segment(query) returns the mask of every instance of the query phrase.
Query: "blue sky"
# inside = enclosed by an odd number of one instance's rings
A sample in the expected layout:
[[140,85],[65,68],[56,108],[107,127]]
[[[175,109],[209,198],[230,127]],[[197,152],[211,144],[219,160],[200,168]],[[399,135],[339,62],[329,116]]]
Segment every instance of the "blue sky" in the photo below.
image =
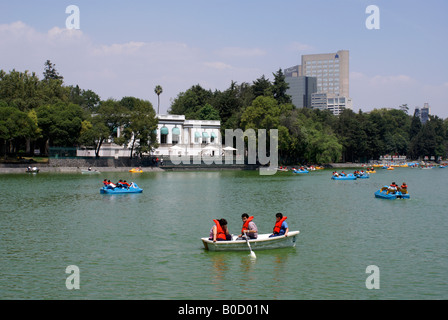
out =
[[[386,107],[396,107],[407,102],[411,112],[426,101],[430,104],[432,113],[444,118],[448,118],[448,71],[446,34],[448,30],[448,2],[441,0],[418,1],[392,0],[295,1],[235,0],[103,1],[60,0],[24,1],[1,1],[0,6],[0,68],[7,71],[14,69],[35,71],[41,78],[44,62],[48,59],[55,63],[66,84],[78,84],[81,88],[94,90],[104,99],[111,98],[120,99],[124,96],[134,96],[149,100],[156,106],[158,100],[153,89],[158,83],[165,89],[161,96],[161,113],[169,108],[170,100],[193,85],[199,84],[208,89],[226,90],[232,80],[238,82],[251,82],[263,75],[271,79],[274,71],[299,64],[301,54],[328,53],[343,49],[350,51],[350,91],[355,111]],[[364,24],[368,16],[365,12],[368,5],[376,5],[380,10],[380,30],[368,30]],[[80,11],[80,30],[68,30],[65,25],[68,14],[64,12],[68,5],[77,5]]]

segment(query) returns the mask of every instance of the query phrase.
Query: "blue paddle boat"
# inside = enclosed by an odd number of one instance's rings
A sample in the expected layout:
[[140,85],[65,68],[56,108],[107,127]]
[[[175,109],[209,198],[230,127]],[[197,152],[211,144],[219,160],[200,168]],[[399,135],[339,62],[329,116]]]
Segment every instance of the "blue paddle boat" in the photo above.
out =
[[339,174],[339,176],[337,176],[333,175],[331,179],[336,180],[355,180],[358,178],[355,175],[350,173],[351,174],[343,175]]
[[139,188],[137,184],[133,182],[130,186],[129,188],[123,187],[116,187],[114,188],[105,186],[100,189],[100,193],[103,194],[116,194],[135,193],[142,193],[143,189]]
[[365,179],[370,178],[369,174],[365,173],[363,174],[356,174],[356,178],[359,179]]
[[300,169],[296,170],[293,170],[293,173],[309,173],[309,171],[305,169]]
[[397,191],[393,193],[394,192],[387,193],[388,187],[389,186],[385,186],[379,190],[375,192],[375,197],[378,198],[386,199],[390,200],[401,199],[408,199],[411,197],[410,196],[407,192],[405,193],[400,192],[402,191]]

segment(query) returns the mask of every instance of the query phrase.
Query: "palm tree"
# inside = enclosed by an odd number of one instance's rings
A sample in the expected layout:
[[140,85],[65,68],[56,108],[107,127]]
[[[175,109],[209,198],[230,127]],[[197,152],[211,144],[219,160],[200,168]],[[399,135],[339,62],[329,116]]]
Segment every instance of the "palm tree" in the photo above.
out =
[[159,85],[157,85],[154,90],[155,94],[156,93],[158,97],[158,110],[157,114],[159,114],[160,100],[160,95],[163,91],[162,87]]

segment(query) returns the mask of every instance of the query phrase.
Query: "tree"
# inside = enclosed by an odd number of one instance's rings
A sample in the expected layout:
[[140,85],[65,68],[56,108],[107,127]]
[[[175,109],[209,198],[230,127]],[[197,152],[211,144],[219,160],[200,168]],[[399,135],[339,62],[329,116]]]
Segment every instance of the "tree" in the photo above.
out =
[[43,75],[44,75],[44,80],[63,80],[63,76],[59,75],[55,67],[55,64],[51,63],[50,59],[45,62],[45,67]]
[[[70,103],[60,103],[50,105],[45,105],[37,108],[36,112],[39,126],[42,130],[43,141],[47,146],[70,147],[78,145],[80,135],[82,126],[82,121],[85,120],[85,115],[82,109],[78,105]],[[44,153],[48,153],[46,149]]]
[[280,105],[281,104],[292,103],[291,96],[287,94],[286,93],[289,87],[289,85],[286,81],[282,69],[280,69],[275,73],[273,73],[274,79],[274,81],[272,87],[272,92],[274,97]]
[[93,117],[89,120],[85,120],[82,122],[82,126],[80,134],[80,144],[90,147],[94,147],[95,157],[99,157],[99,153],[103,142],[110,137],[110,132],[108,126],[104,123],[100,117]]
[[363,116],[355,114],[352,110],[346,108],[339,117],[336,131],[338,138],[341,143],[343,147],[343,161],[352,161],[350,162],[358,161],[365,157],[365,153],[367,149],[367,138],[366,134],[362,125]]
[[159,85],[157,85],[154,90],[158,97],[158,109],[157,114],[159,114],[160,100],[160,95],[163,91],[163,88]]
[[272,95],[272,85],[268,78],[267,80],[263,74],[262,77],[259,78],[254,81],[252,87],[252,91],[254,95],[255,98],[259,96],[263,96],[264,95],[268,96]]
[[194,119],[197,115],[198,110],[202,108],[206,103],[210,103],[213,96],[213,94],[210,90],[206,90],[199,85],[193,86],[186,91],[179,93],[177,97],[174,100],[168,112],[170,114],[185,115],[186,119]]
[[407,104],[403,104],[399,106],[399,109],[407,114],[409,110],[409,108]]
[[133,104],[132,108],[126,110],[126,120],[124,124],[123,134],[115,140],[118,144],[125,145],[130,144],[131,152],[131,159],[133,156],[134,152],[140,155],[153,151],[158,146],[156,133],[158,121],[154,110],[150,102],[135,98],[133,98]]
[[91,90],[85,90],[81,89],[78,85],[74,86],[68,86],[69,92],[69,101],[80,106],[85,110],[91,113],[97,112],[98,107],[101,100],[97,94]]
[[218,110],[220,119],[222,122],[222,126],[223,130],[231,128],[228,122],[228,120],[234,116],[239,114],[243,106],[242,101],[240,98],[241,87],[237,85],[235,81],[231,81],[230,87],[223,92],[215,91],[212,101],[210,104]]
[[220,120],[219,112],[209,104],[208,103],[198,111],[198,120]]
[[3,141],[3,150],[5,158],[6,158],[7,153],[12,152],[14,153],[18,151],[17,147],[19,144],[19,140],[25,140],[29,138],[35,138],[38,131],[36,124],[32,118],[28,114],[17,109],[13,107],[0,107],[0,141],[4,140]]

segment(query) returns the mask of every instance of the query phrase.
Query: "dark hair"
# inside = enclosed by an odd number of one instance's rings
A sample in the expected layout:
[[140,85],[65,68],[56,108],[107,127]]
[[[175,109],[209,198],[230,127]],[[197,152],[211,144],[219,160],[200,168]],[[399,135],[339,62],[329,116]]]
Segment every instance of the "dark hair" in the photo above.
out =
[[276,217],[282,218],[283,217],[282,212],[281,214],[280,212],[276,214]]
[[227,223],[226,219],[222,218],[219,220],[220,225],[222,226],[227,225]]
[[242,215],[242,219],[244,217],[249,218],[249,215],[247,213],[243,213]]

